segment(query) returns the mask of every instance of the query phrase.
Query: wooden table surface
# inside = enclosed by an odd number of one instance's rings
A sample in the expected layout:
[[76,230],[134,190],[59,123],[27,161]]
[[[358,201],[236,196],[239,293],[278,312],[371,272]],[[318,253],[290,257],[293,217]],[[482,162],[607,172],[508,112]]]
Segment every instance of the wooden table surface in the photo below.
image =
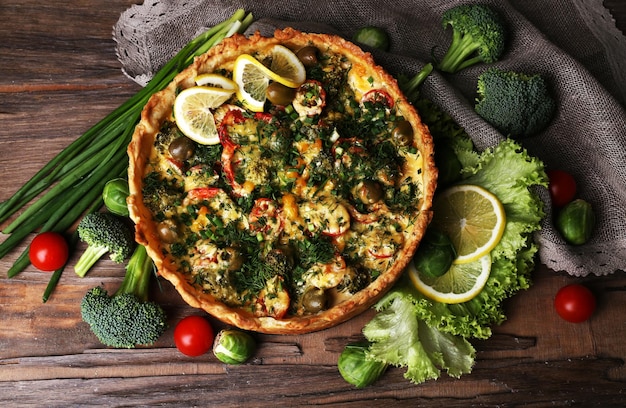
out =
[[[4,274],[21,251],[17,250],[0,261],[0,401],[5,406],[271,406],[297,406],[320,405],[351,407],[374,406],[438,406],[457,407],[480,406],[593,406],[610,407],[626,405],[626,275],[622,272],[609,277],[577,279],[538,266],[531,289],[516,296],[507,303],[508,321],[496,328],[492,339],[473,342],[477,350],[477,363],[472,373],[457,380],[446,377],[415,386],[403,378],[404,369],[390,368],[375,385],[359,391],[342,380],[335,363],[345,343],[359,337],[363,326],[372,316],[371,311],[337,327],[321,332],[298,336],[258,335],[259,349],[254,358],[243,366],[226,366],[215,359],[211,353],[193,359],[180,354],[173,345],[173,325],[184,316],[199,312],[185,305],[167,282],[162,282],[162,292],[155,287],[152,293],[168,312],[171,326],[154,347],[128,350],[107,349],[100,344],[80,318],[79,303],[86,290],[102,283],[113,289],[120,282],[125,270],[105,259],[84,280],[67,271],[49,302],[43,305],[40,298],[50,276],[31,267],[11,280]],[[82,0],[42,2],[33,0],[1,0],[0,5],[0,175],[0,202],[6,199],[33,174],[66,145],[140,89],[121,73],[110,31],[121,13],[137,0]],[[598,296],[599,306],[593,318],[582,324],[566,323],[556,315],[551,305],[559,287],[572,282],[586,282]],[[621,0],[606,1],[625,29],[626,7]]]

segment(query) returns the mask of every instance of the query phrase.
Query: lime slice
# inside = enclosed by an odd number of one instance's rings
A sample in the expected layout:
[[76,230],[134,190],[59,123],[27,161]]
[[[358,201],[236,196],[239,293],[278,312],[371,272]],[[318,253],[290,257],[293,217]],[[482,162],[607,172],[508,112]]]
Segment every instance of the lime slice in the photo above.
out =
[[219,138],[212,110],[219,107],[231,97],[235,91],[221,88],[200,86],[185,89],[178,94],[174,103],[174,114],[177,126],[183,134],[198,143],[208,145],[219,143]]
[[429,298],[436,301],[449,304],[462,303],[470,300],[480,293],[489,278],[492,263],[490,254],[488,254],[472,262],[461,264],[453,264],[445,274],[437,277],[430,277],[423,274],[417,269],[413,261],[410,262],[407,271],[416,289]]
[[498,244],[504,232],[506,221],[505,211],[497,197],[485,189],[475,185],[456,185],[445,190],[436,197],[433,206],[433,226],[449,236],[457,252],[457,258],[453,261],[456,265],[475,261],[487,254]]

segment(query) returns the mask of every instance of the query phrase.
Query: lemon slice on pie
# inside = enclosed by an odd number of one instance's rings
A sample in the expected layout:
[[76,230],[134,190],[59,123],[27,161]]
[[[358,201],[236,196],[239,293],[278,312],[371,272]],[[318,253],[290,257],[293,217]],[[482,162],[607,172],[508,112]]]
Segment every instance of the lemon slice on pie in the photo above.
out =
[[291,88],[298,88],[306,79],[306,71],[303,64],[295,53],[288,48],[282,45],[275,45],[271,51],[270,76],[271,79],[284,85]]
[[216,87],[196,86],[182,90],[175,99],[173,111],[177,126],[182,133],[186,136],[200,144],[210,145],[219,143],[219,138],[212,110],[220,106],[229,99],[235,91]]
[[448,188],[436,196],[433,207],[434,216],[432,222],[434,227],[447,234],[451,240],[457,252],[457,257],[453,262],[459,264],[473,262],[488,254],[498,243],[503,235],[506,223],[506,218],[504,209],[498,198],[484,188],[474,185],[459,185]]
[[470,300],[480,293],[489,278],[492,263],[490,253],[474,261],[462,264],[453,264],[447,272],[440,276],[436,277],[431,277],[421,273],[416,267],[413,261],[410,262],[407,269],[409,276],[415,287],[423,294],[429,298],[436,301],[449,304],[453,304],[465,302]]
[[208,86],[216,88],[221,88],[234,91],[237,89],[237,84],[232,80],[222,75],[213,73],[206,73],[198,75],[194,79],[196,85],[201,86]]
[[297,88],[305,81],[306,77],[305,67],[299,59],[296,54],[286,47],[281,45],[275,45],[269,53],[271,62],[269,67],[249,54],[242,54],[235,61],[233,71],[233,79],[237,86],[237,97],[243,103],[245,107],[256,112],[262,112],[266,99],[266,92],[271,80],[291,88]]
[[238,86],[236,91],[237,97],[244,105],[247,108],[255,112],[262,112],[266,99],[266,92],[269,85],[270,77],[268,74],[269,69],[249,54],[241,54],[235,61],[233,72],[233,79]]

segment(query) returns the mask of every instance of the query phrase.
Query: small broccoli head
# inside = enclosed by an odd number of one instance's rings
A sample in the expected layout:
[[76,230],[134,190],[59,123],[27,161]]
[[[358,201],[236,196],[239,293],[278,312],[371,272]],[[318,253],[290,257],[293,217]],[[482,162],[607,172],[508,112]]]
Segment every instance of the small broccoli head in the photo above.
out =
[[154,214],[158,217],[173,213],[177,204],[183,200],[184,189],[176,183],[176,180],[164,178],[157,172],[150,172],[144,179],[144,184],[142,188],[143,204]]
[[452,27],[453,37],[449,48],[437,67],[442,72],[454,73],[480,62],[489,63],[497,61],[504,52],[506,36],[506,27],[499,15],[490,6],[477,4],[455,6],[447,11],[442,15],[443,28]]
[[125,223],[123,219],[111,213],[105,213],[98,212],[85,215],[78,225],[77,229],[80,239],[88,245],[88,246],[75,265],[75,270],[78,275],[83,277],[89,270],[104,254],[108,252],[111,260],[117,263],[122,263],[132,252],[135,244],[133,232],[130,226]]
[[264,265],[268,268],[272,275],[279,275],[284,277],[289,275],[294,266],[294,262],[292,257],[286,250],[280,249],[275,248],[268,252],[264,259]]
[[88,323],[92,331],[104,345],[116,348],[132,348],[138,345],[151,345],[161,336],[167,327],[166,315],[162,308],[156,303],[148,301],[144,302],[132,293],[124,293],[110,297],[105,289],[100,287],[95,287],[88,291],[83,298],[81,304],[81,315],[83,320]]
[[557,104],[550,94],[547,84],[543,77],[538,74],[531,75],[510,71],[505,71],[493,68],[488,70],[479,76],[477,88],[477,102],[474,108],[478,114],[505,135],[519,138],[535,135],[546,127],[554,116]]

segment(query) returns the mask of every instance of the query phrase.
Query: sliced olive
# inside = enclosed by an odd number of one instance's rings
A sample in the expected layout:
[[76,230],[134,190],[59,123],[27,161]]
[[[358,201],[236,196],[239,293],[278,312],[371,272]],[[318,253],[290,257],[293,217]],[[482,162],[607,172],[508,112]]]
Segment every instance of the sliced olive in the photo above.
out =
[[375,181],[368,180],[361,182],[357,190],[358,194],[358,199],[364,204],[368,205],[373,204],[377,202],[382,199],[383,195],[383,190],[380,184]]
[[184,161],[190,159],[193,155],[195,151],[195,143],[190,139],[186,137],[182,136],[173,140],[170,144],[168,148],[169,153],[173,158],[177,160]]
[[414,134],[413,129],[410,122],[406,120],[402,120],[397,124],[392,133],[393,139],[398,146],[405,147],[411,146],[413,144]]
[[165,220],[158,224],[158,232],[159,236],[163,242],[169,243],[173,243],[177,241],[179,237],[178,229],[176,225],[173,221],[169,220]]
[[328,298],[324,290],[317,288],[309,288],[304,294],[302,300],[302,304],[306,312],[311,313],[316,313],[321,311],[327,308]]
[[313,46],[305,46],[299,50],[296,54],[305,67],[312,67],[318,63],[318,49]]
[[293,100],[295,96],[295,89],[288,87],[277,82],[271,82],[266,91],[267,98],[272,104],[276,105],[285,106],[290,104]]

